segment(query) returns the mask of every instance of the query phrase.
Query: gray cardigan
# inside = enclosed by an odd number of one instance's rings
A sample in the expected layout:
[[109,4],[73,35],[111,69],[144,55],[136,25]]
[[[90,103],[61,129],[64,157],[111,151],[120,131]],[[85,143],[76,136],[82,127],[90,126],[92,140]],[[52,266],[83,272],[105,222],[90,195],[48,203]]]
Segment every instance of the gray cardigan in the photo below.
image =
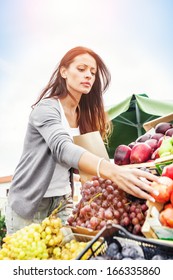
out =
[[9,203],[12,208],[17,214],[26,219],[31,219],[37,210],[38,206],[44,195],[50,183],[55,167],[56,162],[66,167],[67,173],[71,167],[78,169],[78,163],[81,156],[86,150],[81,147],[74,144],[71,139],[68,133],[66,132],[61,123],[61,116],[59,104],[57,100],[48,98],[50,99],[44,99],[39,102],[32,111],[30,115],[24,143],[23,151],[18,165],[16,168],[9,191],[8,198]]

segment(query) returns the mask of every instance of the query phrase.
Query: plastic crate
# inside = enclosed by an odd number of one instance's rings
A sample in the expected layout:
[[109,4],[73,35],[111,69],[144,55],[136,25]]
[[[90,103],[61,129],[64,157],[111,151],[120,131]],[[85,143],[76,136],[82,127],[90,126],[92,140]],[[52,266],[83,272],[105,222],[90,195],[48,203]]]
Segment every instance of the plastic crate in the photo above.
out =
[[[90,250],[90,254],[88,258],[89,259],[96,256],[100,255],[104,255],[109,245],[109,244],[114,242],[119,244],[121,246],[123,242],[127,244],[132,243],[136,246],[141,250],[141,256],[142,256],[147,260],[151,260],[154,255],[161,255],[165,257],[165,259],[173,259],[173,242],[168,244],[163,242],[147,239],[144,237],[137,236],[130,233],[125,229],[119,225],[113,225],[109,224],[103,228],[92,240],[84,250],[79,254],[77,260],[81,260],[84,254],[89,250]],[[100,246],[93,250],[93,245],[96,241],[100,239],[100,237],[103,237],[104,239]]]

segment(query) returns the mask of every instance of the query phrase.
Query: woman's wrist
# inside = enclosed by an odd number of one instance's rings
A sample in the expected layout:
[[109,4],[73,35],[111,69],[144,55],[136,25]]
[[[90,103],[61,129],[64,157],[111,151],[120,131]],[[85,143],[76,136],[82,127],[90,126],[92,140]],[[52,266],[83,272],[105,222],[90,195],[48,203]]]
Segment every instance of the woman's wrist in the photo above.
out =
[[100,177],[107,178],[113,181],[114,179],[115,181],[116,174],[118,171],[116,170],[120,167],[118,166],[117,166],[113,163],[112,163],[109,161],[105,159],[100,162],[99,174],[100,172]]
[[100,174],[100,166],[102,161],[106,159],[103,158],[100,158],[98,161],[96,171],[97,177],[101,177]]

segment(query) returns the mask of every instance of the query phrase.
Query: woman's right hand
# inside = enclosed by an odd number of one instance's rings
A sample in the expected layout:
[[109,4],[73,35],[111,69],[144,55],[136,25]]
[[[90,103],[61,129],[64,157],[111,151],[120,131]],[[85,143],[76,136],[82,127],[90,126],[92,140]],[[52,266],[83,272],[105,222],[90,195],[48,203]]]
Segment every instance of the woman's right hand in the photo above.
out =
[[155,201],[153,197],[152,198],[152,193],[158,196],[158,192],[152,188],[151,184],[152,180],[158,182],[158,177],[146,171],[138,169],[139,168],[130,168],[123,166],[118,166],[114,164],[113,165],[112,170],[114,170],[110,179],[117,184],[119,188],[132,195],[137,197],[152,201],[153,202]]
[[100,157],[97,156],[91,153],[86,151],[82,155],[79,161],[79,169],[84,172],[91,175],[97,175],[98,163],[99,165],[99,172],[101,177],[112,180],[117,186],[126,192],[134,196],[155,202],[154,198],[152,197],[152,193],[157,195],[156,191],[152,189],[151,182],[154,181],[158,182],[158,177],[148,172],[141,170],[137,168],[131,168],[124,166],[119,166],[105,159],[100,161]]

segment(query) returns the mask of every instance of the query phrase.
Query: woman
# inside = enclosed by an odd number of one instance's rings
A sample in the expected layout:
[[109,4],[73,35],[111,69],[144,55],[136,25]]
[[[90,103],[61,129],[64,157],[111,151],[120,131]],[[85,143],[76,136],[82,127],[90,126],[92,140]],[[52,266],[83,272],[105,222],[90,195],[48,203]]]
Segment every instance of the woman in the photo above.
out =
[[118,166],[89,152],[73,143],[72,136],[94,131],[100,131],[102,138],[106,141],[110,131],[110,125],[104,110],[102,95],[109,86],[110,79],[110,75],[108,70],[101,58],[93,51],[84,47],[77,47],[72,49],[65,54],[39,99],[33,106],[29,119],[22,156],[16,169],[9,192],[8,199],[8,205],[6,211],[6,218],[7,232],[12,233],[21,228],[33,222],[39,222],[49,215],[60,203],[62,205],[61,210],[58,214],[61,219],[65,223],[72,210],[72,195],[69,177],[71,168],[79,169],[84,172],[110,179],[126,192],[135,196],[153,201],[151,194],[153,190],[148,182],[153,181],[157,181],[157,177],[147,172],[136,169],[131,169]]

